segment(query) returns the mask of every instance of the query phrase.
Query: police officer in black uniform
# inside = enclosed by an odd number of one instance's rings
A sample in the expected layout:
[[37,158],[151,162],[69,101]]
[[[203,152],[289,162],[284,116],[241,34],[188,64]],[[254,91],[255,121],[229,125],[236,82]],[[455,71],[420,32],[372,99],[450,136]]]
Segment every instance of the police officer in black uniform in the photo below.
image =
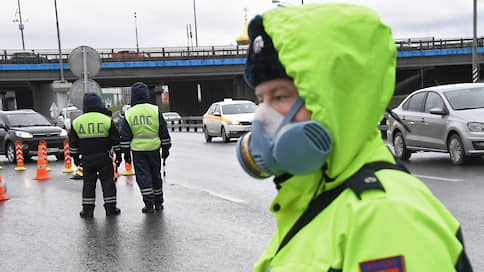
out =
[[95,191],[98,174],[100,179],[103,193],[106,216],[120,215],[120,210],[116,206],[116,188],[113,179],[114,172],[112,161],[110,154],[111,148],[115,151],[116,157],[121,158],[119,142],[119,132],[113,124],[112,118],[107,114],[107,110],[102,101],[100,96],[94,93],[86,93],[83,102],[83,114],[72,121],[71,129],[69,132],[69,139],[72,156],[76,165],[82,164],[84,173],[84,177],[82,197],[82,204],[83,208],[79,215],[83,218],[93,217],[93,212],[95,205]]

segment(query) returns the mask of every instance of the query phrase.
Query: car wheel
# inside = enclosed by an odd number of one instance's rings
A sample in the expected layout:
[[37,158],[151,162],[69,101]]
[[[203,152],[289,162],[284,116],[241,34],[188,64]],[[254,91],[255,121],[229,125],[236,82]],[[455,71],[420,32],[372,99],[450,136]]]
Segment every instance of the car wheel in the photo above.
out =
[[460,138],[457,134],[453,134],[450,138],[448,144],[448,149],[451,161],[454,165],[460,165],[464,164],[467,159],[467,157],[465,154],[465,152],[463,144]]
[[56,153],[55,155],[57,159],[57,160],[62,161],[64,160],[64,153]]
[[228,143],[230,140],[230,138],[227,134],[225,130],[226,129],[222,127],[221,134],[222,138],[225,143]]
[[209,135],[208,132],[208,130],[207,129],[204,125],[203,130],[206,142],[211,142],[212,138],[213,137]]
[[7,158],[10,163],[16,163],[16,154],[15,147],[13,143],[9,142],[7,145]]
[[394,142],[393,140],[394,146],[395,156],[399,159],[403,161],[405,161],[409,159],[411,155],[411,153],[406,147],[406,145],[403,136],[400,132],[397,132],[394,137]]

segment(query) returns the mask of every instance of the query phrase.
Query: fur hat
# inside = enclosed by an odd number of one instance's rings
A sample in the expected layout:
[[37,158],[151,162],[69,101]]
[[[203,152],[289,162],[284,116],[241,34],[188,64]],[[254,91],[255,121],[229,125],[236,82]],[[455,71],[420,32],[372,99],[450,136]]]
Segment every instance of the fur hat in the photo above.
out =
[[287,78],[291,79],[286,73],[286,72],[279,60],[278,54],[269,35],[265,32],[263,24],[263,16],[258,15],[252,19],[248,27],[248,34],[250,41],[250,45],[245,68],[244,79],[250,87],[254,88],[259,84],[266,81],[278,78]]

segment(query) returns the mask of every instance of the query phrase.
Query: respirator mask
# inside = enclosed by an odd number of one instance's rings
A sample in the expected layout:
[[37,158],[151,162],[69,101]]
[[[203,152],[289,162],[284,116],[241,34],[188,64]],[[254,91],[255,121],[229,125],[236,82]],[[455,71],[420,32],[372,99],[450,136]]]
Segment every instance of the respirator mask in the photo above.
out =
[[296,175],[307,175],[319,169],[325,164],[330,152],[332,144],[332,139],[329,133],[325,127],[319,123],[313,120],[297,122],[291,122],[292,119],[304,103],[303,99],[298,96],[296,100],[285,117],[270,107],[264,104],[260,104],[256,112],[252,126],[251,131],[239,138],[236,148],[236,152],[238,160],[245,172],[251,176],[258,179],[263,179],[272,176],[279,176],[285,173]]

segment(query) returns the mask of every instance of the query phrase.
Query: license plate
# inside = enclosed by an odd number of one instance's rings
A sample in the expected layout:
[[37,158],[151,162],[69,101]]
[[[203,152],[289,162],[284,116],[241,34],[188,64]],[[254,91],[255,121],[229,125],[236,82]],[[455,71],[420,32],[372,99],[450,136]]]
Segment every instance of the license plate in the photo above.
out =
[[47,153],[53,153],[58,152],[59,149],[57,148],[47,148]]

